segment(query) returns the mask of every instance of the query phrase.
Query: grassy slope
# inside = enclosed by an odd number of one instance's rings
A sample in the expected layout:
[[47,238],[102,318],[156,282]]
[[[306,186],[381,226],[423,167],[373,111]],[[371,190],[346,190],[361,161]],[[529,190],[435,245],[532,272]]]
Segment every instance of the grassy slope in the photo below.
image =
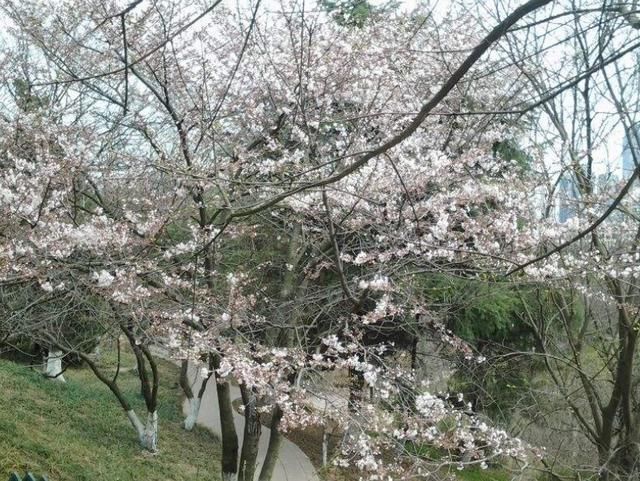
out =
[[[175,387],[178,373],[176,366],[160,361],[161,375],[159,419],[159,455],[153,456],[143,453],[138,446],[135,434],[114,396],[88,369],[68,370],[65,374],[67,384],[49,381],[27,367],[0,359],[0,481],[8,478],[7,473],[13,470],[23,472],[28,469],[37,474],[48,474],[50,481],[127,481],[131,480],[160,481],[198,479],[219,480],[219,443],[213,435],[199,428],[188,434],[181,427],[182,418],[180,407],[181,391]],[[120,372],[119,382],[140,416],[144,414],[142,400],[138,394],[137,379],[131,371]],[[134,362],[126,361],[122,366],[132,366]]]

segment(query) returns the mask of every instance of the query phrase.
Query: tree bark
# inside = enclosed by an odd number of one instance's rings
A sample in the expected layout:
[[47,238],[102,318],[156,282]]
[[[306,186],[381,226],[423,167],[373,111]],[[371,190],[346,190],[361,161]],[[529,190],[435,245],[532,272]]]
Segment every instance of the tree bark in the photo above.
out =
[[326,430],[326,425],[323,429],[322,442],[322,466],[326,468],[328,461],[328,434]]
[[147,413],[147,419],[146,424],[143,424],[133,409],[126,410],[126,414],[131,424],[138,436],[139,442],[141,447],[151,452],[157,452],[158,430],[158,419],[157,412],[153,412]]
[[144,447],[145,443],[145,438],[144,434],[145,428],[136,413],[133,409],[126,410],[126,414],[132,426],[136,432],[141,446]]
[[217,370],[220,366],[220,356],[215,353],[212,357],[213,366],[216,371],[216,384],[221,426],[222,448],[222,475],[223,481],[235,481],[238,470],[238,440],[233,417],[233,411],[230,392],[230,386],[228,382],[224,380],[220,381],[217,374]]
[[242,384],[240,388],[242,394],[242,398],[245,410],[244,415],[245,420],[243,441],[240,460],[238,478],[239,481],[254,481],[254,477],[257,464],[258,451],[261,432],[261,425],[257,408],[257,399],[255,393]]
[[78,354],[92,370],[98,379],[106,385],[112,392],[125,412],[132,426],[136,432],[140,445],[144,449],[154,452],[157,450],[158,426],[157,411],[149,411],[147,417],[147,424],[143,425],[139,418],[127,400],[122,393],[116,381],[119,370],[119,366],[113,379],[109,379],[98,367],[94,361],[86,354],[79,352]]
[[188,413],[184,421],[184,429],[188,431],[192,430],[196,423],[199,415],[199,411],[201,406],[201,398],[196,398],[192,397],[188,399]]
[[199,412],[202,404],[202,400],[206,387],[211,375],[209,375],[202,380],[201,387],[197,396],[195,397],[192,395],[187,397],[189,405],[188,414],[184,422],[184,426],[185,430],[190,431],[192,430],[199,416]]
[[349,401],[348,403],[350,412],[354,413],[358,413],[362,404],[363,396],[362,392],[364,385],[364,377],[362,372],[349,368]]
[[276,405],[273,409],[269,442],[267,451],[259,477],[259,481],[271,481],[274,469],[277,462],[282,441],[282,435],[279,430],[280,421],[281,421],[283,413],[279,406]]
[[158,437],[158,421],[157,410],[152,412],[148,412],[147,417],[147,421],[144,430],[144,443],[143,447],[151,452],[156,452],[158,448],[157,449]]

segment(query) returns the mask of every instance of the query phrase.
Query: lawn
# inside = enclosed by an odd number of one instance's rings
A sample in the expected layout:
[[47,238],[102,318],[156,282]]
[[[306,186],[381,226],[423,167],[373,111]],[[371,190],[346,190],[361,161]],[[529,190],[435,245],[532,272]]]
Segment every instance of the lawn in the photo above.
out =
[[[178,370],[172,363],[160,361],[159,454],[150,455],[141,451],[134,432],[111,392],[86,368],[65,371],[66,384],[45,379],[37,372],[25,366],[0,359],[0,481],[4,481],[12,470],[22,473],[29,470],[37,474],[48,474],[50,481],[127,481],[131,480],[160,481],[198,479],[219,480],[220,442],[208,431],[198,428],[189,433],[182,430],[181,391],[176,385]],[[118,377],[122,389],[127,395],[141,417],[145,415],[135,373],[125,369]],[[101,362],[106,369],[112,368],[113,357],[107,353]],[[124,368],[134,363],[125,361]]]

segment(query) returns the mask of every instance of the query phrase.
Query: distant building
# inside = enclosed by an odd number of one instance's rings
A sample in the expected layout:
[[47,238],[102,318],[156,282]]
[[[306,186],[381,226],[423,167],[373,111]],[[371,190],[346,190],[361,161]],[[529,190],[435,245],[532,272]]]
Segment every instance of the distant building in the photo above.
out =
[[[634,125],[635,134],[623,136],[622,151],[621,156],[616,158],[612,163],[607,163],[607,172],[600,174],[595,174],[592,180],[595,193],[601,193],[607,191],[619,189],[618,183],[628,180],[637,167],[632,153],[636,152],[636,159],[640,164],[640,122]],[[557,185],[553,212],[556,222],[564,223],[577,215],[581,197],[575,177],[570,171],[565,171]],[[616,218],[614,213],[612,218]]]
[[556,218],[558,222],[563,223],[575,216],[577,211],[577,202],[579,198],[578,188],[575,181],[571,175],[565,174],[560,180],[558,184]]

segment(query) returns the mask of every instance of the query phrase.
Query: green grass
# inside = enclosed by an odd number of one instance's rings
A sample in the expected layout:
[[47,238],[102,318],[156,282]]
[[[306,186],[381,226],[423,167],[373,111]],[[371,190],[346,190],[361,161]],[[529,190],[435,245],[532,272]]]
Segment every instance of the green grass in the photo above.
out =
[[[491,467],[487,469],[483,469],[477,465],[470,465],[461,470],[451,467],[444,469],[446,473],[452,475],[460,481],[510,481],[512,477],[509,472],[498,467]],[[444,458],[446,455],[445,451],[425,443],[421,444],[406,443],[405,446],[407,453],[427,459],[436,460]],[[455,462],[451,465],[455,466]]]
[[457,479],[461,481],[509,481],[513,478],[507,471],[495,468],[483,469],[475,466],[466,468],[455,473]]
[[[189,433],[182,430],[181,390],[176,387],[178,372],[176,366],[160,360],[159,452],[156,456],[144,452],[138,447],[136,435],[112,393],[87,369],[68,370],[65,374],[67,384],[49,381],[28,367],[0,359],[0,481],[4,481],[12,470],[19,472],[31,471],[37,474],[48,474],[50,481],[127,481],[131,480],[160,481],[198,479],[218,480],[220,451],[218,440],[206,430],[198,428]],[[119,377],[119,383],[143,421],[145,414],[136,376],[131,370],[124,370]],[[108,371],[112,367],[113,356],[109,352],[101,362]],[[130,367],[134,364],[127,355],[123,367]]]

